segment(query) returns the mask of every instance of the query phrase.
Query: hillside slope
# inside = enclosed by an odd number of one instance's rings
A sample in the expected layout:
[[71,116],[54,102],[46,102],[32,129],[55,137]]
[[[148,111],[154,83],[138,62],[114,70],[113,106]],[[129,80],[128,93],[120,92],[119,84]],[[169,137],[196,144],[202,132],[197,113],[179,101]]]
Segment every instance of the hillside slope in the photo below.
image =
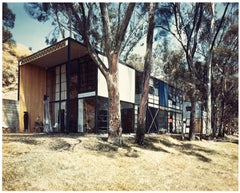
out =
[[123,141],[124,145],[121,147],[114,146],[106,142],[107,135],[88,135],[82,136],[78,134],[68,134],[70,135],[58,134],[51,135],[43,134],[4,134],[2,142],[3,143],[2,152],[2,187],[3,191],[25,191],[29,190],[34,191],[238,191],[238,144],[229,142],[201,141],[182,141],[175,139],[168,135],[147,134],[143,146],[136,145],[134,135],[123,135]]
[[3,43],[2,46],[2,90],[3,98],[14,99],[16,100],[17,95],[18,73],[18,61],[22,58],[27,56],[31,54],[30,50],[24,46],[19,44],[15,45],[16,44]]

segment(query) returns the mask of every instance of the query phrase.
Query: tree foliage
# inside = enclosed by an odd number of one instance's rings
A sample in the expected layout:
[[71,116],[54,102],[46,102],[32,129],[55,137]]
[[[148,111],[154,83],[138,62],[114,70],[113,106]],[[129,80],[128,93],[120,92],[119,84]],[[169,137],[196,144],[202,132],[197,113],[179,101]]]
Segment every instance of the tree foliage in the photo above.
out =
[[[193,139],[195,134],[194,112],[196,102],[200,100],[203,101],[203,106],[206,110],[207,98],[207,59],[209,55],[209,44],[213,52],[212,84],[213,104],[213,108],[221,107],[221,113],[212,113],[218,117],[214,119],[214,123],[222,133],[225,124],[223,120],[228,114],[232,115],[236,114],[236,105],[233,105],[236,101],[237,79],[236,73],[238,70],[238,37],[238,3],[216,3],[215,24],[213,31],[213,36],[211,37],[209,31],[213,14],[211,7],[211,3],[157,3],[155,14],[155,26],[154,41],[158,42],[154,54],[154,63],[159,64],[154,66],[154,74],[159,74],[159,70],[164,71],[168,77],[168,81],[178,87],[180,87],[186,92],[186,99],[192,102],[190,133],[190,139]],[[54,43],[61,37],[65,39],[67,32],[76,39],[87,45],[89,52],[103,74],[107,80],[110,79],[109,74],[115,74],[118,69],[116,65],[111,65],[120,59],[124,62],[134,60],[132,63],[139,63],[139,56],[130,54],[138,42],[147,34],[148,26],[148,6],[144,3],[131,4],[125,3],[76,3],[29,3],[25,5],[26,9],[31,16],[39,21],[44,22],[51,19],[54,29],[46,39],[46,42],[50,44]],[[109,67],[105,65],[98,56],[95,48],[107,55]],[[174,43],[178,42],[178,46],[168,46],[171,38],[176,40]],[[159,43],[164,40],[163,44]]]
[[[84,42],[83,36],[82,35],[86,26],[82,24],[76,25],[78,22],[74,14],[77,11],[80,19],[82,19],[83,15],[90,11],[92,13],[86,17],[86,21],[91,25],[87,26],[88,30],[88,34],[91,34],[90,41],[93,46],[98,50],[105,53],[105,43],[104,38],[102,21],[101,17],[99,17],[102,13],[100,9],[100,5],[97,3],[85,3],[83,7],[81,8],[78,3],[25,3],[25,9],[30,16],[37,20],[41,22],[52,21],[53,29],[46,37],[46,43],[50,45],[56,43],[60,39],[65,37],[70,36],[79,41]],[[143,10],[144,4],[138,3],[135,9],[132,14],[133,14],[132,18],[129,23],[125,37],[122,44],[122,48],[120,51],[120,60],[125,62],[131,53],[133,49],[139,41],[146,33],[147,29],[146,18],[146,11]],[[116,34],[119,28],[119,22],[123,19],[124,13],[127,8],[127,3],[108,3],[107,5],[110,19],[109,28],[113,34]]]
[[[195,105],[199,98],[199,94],[200,92],[198,86],[201,81],[199,80],[200,76],[197,72],[196,65],[200,63],[197,62],[197,46],[199,42],[198,36],[199,36],[203,15],[203,4],[199,3],[169,3],[169,8],[173,14],[173,17],[166,19],[167,25],[164,26],[160,25],[158,27],[172,35],[178,42],[184,52],[185,60],[186,61],[184,67],[180,69],[186,71],[185,76],[183,83],[184,83],[184,90],[186,90],[187,97],[191,102],[192,105],[190,117],[190,139],[195,139],[195,127],[194,123]],[[170,74],[171,67],[170,64],[167,64],[166,70],[167,68]],[[178,70],[175,70],[176,75]]]
[[214,86],[213,91],[213,102],[214,118],[213,123],[216,130],[216,134],[223,138],[225,133],[231,133],[231,131],[237,132],[237,126],[233,127],[231,126],[238,116],[238,106],[235,104],[238,104],[238,53],[238,17],[238,4],[230,4],[229,8],[224,21],[223,20],[222,28],[219,32],[219,38],[215,41],[217,41],[217,45],[214,50],[213,57],[213,75],[212,77]]
[[[217,12],[215,15],[215,22],[214,35],[212,39],[210,39],[209,28],[210,30],[211,14],[211,4],[207,3],[172,3],[168,5],[172,9],[174,16],[167,20],[169,25],[163,26],[159,25],[159,27],[167,32],[178,41],[182,51],[178,52],[174,49],[174,52],[167,51],[168,58],[166,61],[166,56],[162,56],[166,62],[164,66],[165,71],[170,79],[177,80],[178,84],[182,84],[181,88],[187,93],[187,97],[193,105],[198,100],[203,101],[203,105],[206,109],[207,95],[207,69],[208,65],[207,61],[209,44],[211,44],[211,49],[217,49],[223,42],[224,38],[235,42],[235,49],[238,44],[236,33],[231,30],[238,27],[230,27],[234,22],[230,21],[229,16],[232,16],[234,12],[235,14],[234,18],[238,18],[236,15],[238,9],[227,9],[228,4],[216,4],[217,8],[222,7],[222,13]],[[191,112],[191,122],[192,124],[190,129],[193,139],[194,137],[194,122],[193,118],[194,112]],[[213,79],[212,81],[214,90],[216,90],[215,77],[215,61],[213,61]],[[236,7],[236,5],[232,4],[228,7]],[[185,60],[183,57],[181,53],[184,53]]]
[[126,63],[135,69],[139,71],[143,71],[144,62],[142,56],[140,54],[134,53],[130,55],[127,60]]
[[[59,30],[68,30],[76,35],[78,39],[82,41],[87,47],[89,55],[99,68],[106,80],[108,91],[109,131],[108,140],[112,143],[121,144],[121,136],[122,134],[119,89],[118,87],[119,83],[119,78],[118,63],[120,54],[122,51],[128,26],[136,3],[79,3],[36,3],[27,5],[26,9],[31,16],[43,22],[52,17]],[[97,47],[103,52],[107,59],[107,65],[98,54]],[[50,43],[55,41],[56,39]]]
[[12,38],[12,33],[8,30],[14,28],[15,18],[15,14],[11,11],[13,10],[9,9],[7,3],[3,3],[2,6],[3,4],[2,10],[3,14],[2,12],[2,41],[3,43],[10,42],[14,42]]

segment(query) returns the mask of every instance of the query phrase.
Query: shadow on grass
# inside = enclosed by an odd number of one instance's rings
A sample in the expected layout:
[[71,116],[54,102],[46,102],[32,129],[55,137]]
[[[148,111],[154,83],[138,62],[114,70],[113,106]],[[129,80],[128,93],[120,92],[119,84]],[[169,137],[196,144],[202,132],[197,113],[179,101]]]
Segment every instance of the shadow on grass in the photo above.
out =
[[200,160],[204,162],[211,162],[211,159],[201,154],[201,153],[205,153],[210,155],[217,154],[217,152],[216,151],[207,149],[197,145],[188,143],[184,143],[178,144],[172,143],[169,141],[165,139],[160,139],[160,143],[161,143],[166,146],[169,147],[173,148],[184,154],[197,157]]
[[182,152],[188,155],[197,157],[200,161],[207,162],[211,162],[211,159],[199,153],[192,151],[189,152],[185,151],[186,152]]
[[61,139],[58,139],[54,140],[54,142],[49,144],[49,149],[55,151],[65,151],[63,150],[69,151],[71,147],[71,144],[70,144],[65,141]]
[[23,143],[29,145],[36,145],[40,144],[36,139],[32,139],[20,137],[16,138],[10,138],[6,140],[3,139],[2,141],[5,142],[14,142]]
[[123,155],[127,157],[136,158],[140,156],[139,151],[134,148],[136,147],[148,150],[162,152],[167,153],[171,153],[166,150],[156,145],[157,141],[155,138],[146,138],[143,145],[139,146],[139,145],[135,143],[135,138],[131,136],[132,137],[125,137],[121,146],[114,145],[107,142],[107,137],[97,137],[98,140],[97,143],[93,144],[85,144],[84,148],[91,150],[96,151],[99,153],[105,153],[103,154],[109,157],[114,158],[115,155],[119,153],[118,149],[119,150],[120,148],[122,152],[121,155]]
[[[30,145],[41,145],[45,143],[45,141],[38,140],[41,139],[53,139],[47,143],[49,143],[48,146],[49,149],[55,151],[68,151],[73,150],[73,149],[76,144],[71,144],[66,141],[63,139],[61,138],[72,138],[76,139],[81,135],[74,135],[58,134],[50,133],[52,134],[47,134],[43,133],[39,134],[40,133],[36,133],[32,134],[17,134],[5,135],[2,140],[3,142],[4,143],[15,142]],[[80,144],[81,142],[81,140],[77,140],[79,141]]]
[[158,145],[155,145],[159,143],[159,139],[158,139],[154,137],[146,137],[144,140],[144,141],[143,145],[139,146],[138,144],[138,147],[141,147],[145,149],[159,152],[170,153],[170,152],[161,147],[157,146]]
[[[145,136],[144,142],[141,146],[135,143],[135,137],[131,136],[124,137],[122,146],[118,146],[111,144],[107,142],[107,137],[98,136],[94,137],[92,141],[90,140],[86,143],[82,144],[85,149],[91,150],[96,152],[107,156],[113,158],[118,153],[119,147],[126,151],[123,155],[135,158],[139,157],[139,153],[134,147],[142,148],[142,149],[159,152],[170,153],[172,152],[167,150],[163,147],[165,146],[169,148],[173,148],[178,151],[182,153],[190,156],[194,156],[198,159],[204,162],[211,162],[211,159],[205,155],[213,155],[218,153],[216,151],[204,148],[195,144],[184,142],[175,138],[176,142],[172,141],[165,137],[160,135],[154,136]],[[48,149],[55,151],[72,151],[75,145],[81,144],[81,140],[75,144],[71,144],[67,142],[64,138],[72,138],[77,139],[83,135],[77,134],[72,134],[68,135],[64,134],[31,134],[27,135],[23,134],[13,134],[15,135],[10,135],[3,137],[3,142],[16,142],[23,143],[31,145],[40,145],[45,142],[37,139],[40,138],[44,138],[49,139],[49,138],[53,139],[49,144]]]

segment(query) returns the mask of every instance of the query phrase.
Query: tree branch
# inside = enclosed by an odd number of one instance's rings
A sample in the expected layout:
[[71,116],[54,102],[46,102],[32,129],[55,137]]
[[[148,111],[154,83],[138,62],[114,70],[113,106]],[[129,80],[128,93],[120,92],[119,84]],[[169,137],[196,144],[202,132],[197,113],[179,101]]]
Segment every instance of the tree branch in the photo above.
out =
[[198,11],[197,9],[196,12],[197,14],[199,10],[199,16],[197,21],[195,30],[194,39],[192,51],[191,52],[193,58],[196,51],[197,45],[197,40],[198,34],[202,21],[203,10],[203,6],[200,2],[198,9],[197,7]]
[[103,36],[105,43],[105,47],[107,58],[110,58],[110,53],[112,49],[112,45],[113,39],[110,26],[109,15],[107,5],[106,3],[100,3],[100,8],[102,17],[103,31]]
[[228,2],[225,8],[224,12],[219,25],[217,31],[215,35],[212,43],[211,46],[210,50],[212,50],[214,46],[217,36],[221,28],[225,15],[229,5],[229,4]]
[[96,51],[91,44],[88,37],[88,29],[89,29],[86,16],[84,9],[84,7],[83,3],[79,3],[79,8],[82,15],[82,20],[77,13],[77,10],[72,6],[71,5],[72,12],[79,25],[79,26],[83,26],[84,30],[80,29],[79,30],[80,34],[82,35],[84,42],[87,46],[90,57],[94,60],[100,70],[105,77],[109,76],[108,75],[108,69],[102,61],[98,56],[97,52]]
[[129,3],[126,13],[120,26],[118,32],[117,30],[116,43],[115,52],[118,52],[119,54],[121,47],[124,37],[125,33],[127,28],[133,12],[135,5],[135,3]]

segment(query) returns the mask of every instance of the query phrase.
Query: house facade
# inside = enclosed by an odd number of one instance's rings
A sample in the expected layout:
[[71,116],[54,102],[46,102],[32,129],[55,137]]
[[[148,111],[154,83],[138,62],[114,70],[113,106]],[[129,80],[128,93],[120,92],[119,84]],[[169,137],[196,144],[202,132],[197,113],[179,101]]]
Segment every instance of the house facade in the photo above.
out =
[[[88,132],[99,133],[108,131],[108,97],[106,81],[104,77],[91,58],[88,53],[87,48],[80,43],[70,38],[67,38],[49,47],[31,55],[19,61],[19,97],[20,107],[19,124],[20,132],[28,131],[29,132],[43,132],[44,130],[36,130],[36,120],[44,120],[46,125],[46,118],[48,120],[50,132],[66,132],[77,133]],[[148,104],[147,121],[147,128],[146,132],[159,132],[159,130],[163,130],[167,132],[182,132],[182,92],[155,78],[151,78]],[[129,66],[119,63],[119,83],[121,107],[122,123],[123,132],[130,133],[136,131],[137,116],[141,90],[141,86],[142,74]],[[107,65],[107,58],[99,54],[103,62]]]
[[[152,76],[149,83],[148,106],[147,104],[146,131],[148,133],[154,132],[161,133],[181,133],[183,128],[183,92],[179,89],[175,88],[163,81],[153,77]],[[138,107],[140,103],[141,94],[140,85],[142,77],[140,73],[137,73],[136,80],[136,103]]]

